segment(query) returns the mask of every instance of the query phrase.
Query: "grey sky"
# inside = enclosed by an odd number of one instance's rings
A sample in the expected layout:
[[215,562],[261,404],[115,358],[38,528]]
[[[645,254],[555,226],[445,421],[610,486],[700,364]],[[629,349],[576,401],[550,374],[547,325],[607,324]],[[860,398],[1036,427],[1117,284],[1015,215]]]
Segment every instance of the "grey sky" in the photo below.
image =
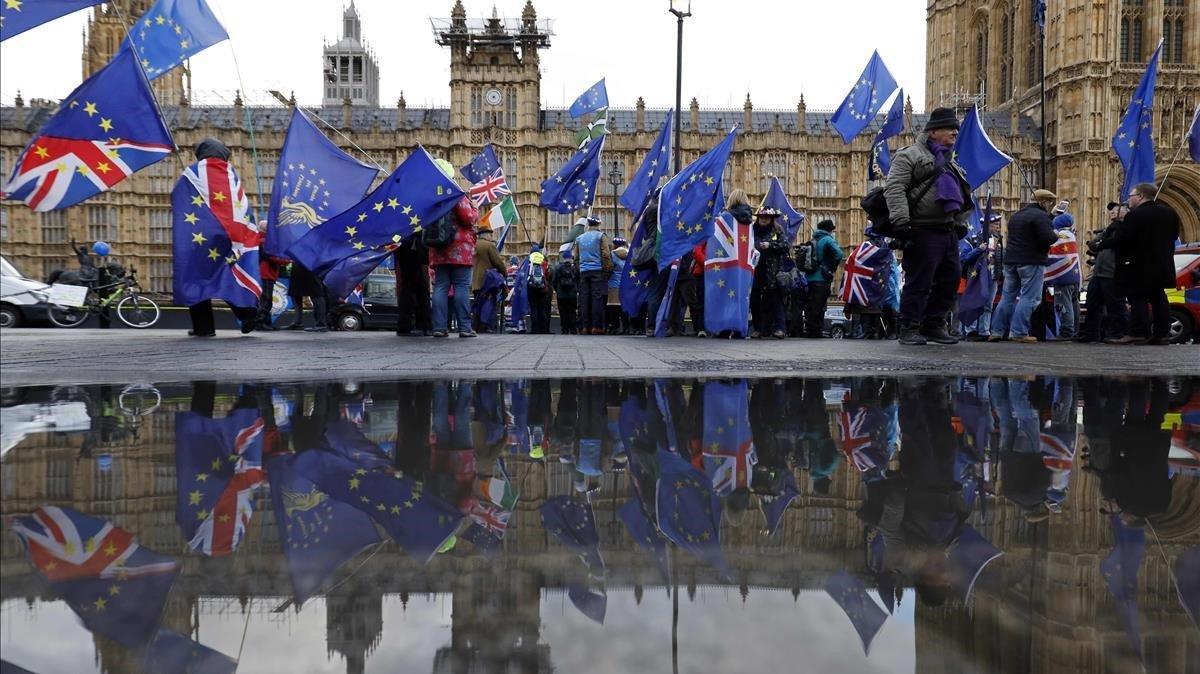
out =
[[[922,0],[841,0],[831,3],[791,0],[694,0],[685,31],[684,106],[694,95],[704,107],[741,107],[748,91],[757,109],[794,109],[802,91],[810,110],[835,109],[876,47],[919,111],[924,100],[925,4]],[[563,106],[604,75],[613,107],[632,107],[640,95],[651,108],[674,105],[675,22],[667,12],[668,0],[611,0],[605,4],[572,0],[534,0],[540,18],[552,18],[555,35],[543,58],[542,106]],[[268,103],[267,89],[294,90],[301,103],[320,102],[322,41],[338,39],[343,0],[207,0],[230,33],[232,42],[219,44],[192,58],[195,97],[198,104],[230,102],[239,86],[233,55],[237,58],[249,103]],[[454,0],[354,0],[363,18],[363,33],[381,63],[381,105],[394,105],[402,89],[410,107],[448,105],[449,53],[434,44],[428,17],[448,17]],[[79,12],[4,42],[0,59],[0,101],[10,105],[19,90],[25,98],[62,99],[81,79],[81,35],[89,13]],[[487,0],[463,0],[470,17],[490,17],[493,3]],[[495,5],[501,16],[519,16],[525,0],[496,0]]]

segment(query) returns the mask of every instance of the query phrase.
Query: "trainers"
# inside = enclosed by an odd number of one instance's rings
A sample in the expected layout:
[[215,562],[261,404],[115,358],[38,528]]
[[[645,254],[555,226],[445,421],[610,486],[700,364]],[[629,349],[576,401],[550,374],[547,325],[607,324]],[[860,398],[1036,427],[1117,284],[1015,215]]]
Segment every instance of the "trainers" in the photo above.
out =
[[785,335],[783,331],[777,330],[772,335],[773,338],[777,340],[781,340],[785,339]]
[[1038,342],[1037,338],[1029,335],[1025,335],[1023,336],[1013,336],[1009,339],[1015,343],[1028,344],[1037,344]]
[[707,331],[701,330],[696,335],[697,338],[705,338],[709,337],[709,335]]
[[432,336],[435,338],[444,338],[448,337],[448,332],[443,330],[434,331]]
[[473,331],[467,332],[459,332],[459,339],[477,338],[477,333]]

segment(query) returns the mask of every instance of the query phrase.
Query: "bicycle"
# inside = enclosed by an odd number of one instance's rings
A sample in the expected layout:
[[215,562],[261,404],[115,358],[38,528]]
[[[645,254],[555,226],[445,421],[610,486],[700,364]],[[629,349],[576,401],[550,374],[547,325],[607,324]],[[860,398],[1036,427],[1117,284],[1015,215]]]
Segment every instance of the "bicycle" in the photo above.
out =
[[67,306],[51,303],[48,313],[49,321],[60,328],[73,328],[79,326],[91,315],[100,315],[115,304],[118,318],[130,328],[143,329],[153,326],[160,319],[161,311],[157,304],[147,296],[142,294],[135,276],[135,270],[131,268],[128,274],[119,274],[117,280],[111,283],[99,285],[89,285],[83,307]]

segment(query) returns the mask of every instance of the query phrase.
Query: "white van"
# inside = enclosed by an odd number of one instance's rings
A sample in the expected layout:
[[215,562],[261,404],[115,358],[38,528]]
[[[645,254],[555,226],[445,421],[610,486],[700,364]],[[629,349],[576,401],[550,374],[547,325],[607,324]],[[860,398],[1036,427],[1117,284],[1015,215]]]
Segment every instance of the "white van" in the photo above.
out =
[[10,328],[33,322],[45,321],[48,313],[47,299],[50,286],[23,276],[8,260],[0,255],[0,328]]

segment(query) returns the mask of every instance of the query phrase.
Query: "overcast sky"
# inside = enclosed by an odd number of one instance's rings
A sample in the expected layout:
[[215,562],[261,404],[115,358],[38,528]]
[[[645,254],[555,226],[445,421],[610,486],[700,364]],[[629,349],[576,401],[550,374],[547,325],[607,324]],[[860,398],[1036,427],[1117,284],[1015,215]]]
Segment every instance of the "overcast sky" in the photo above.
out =
[[[741,107],[748,91],[758,109],[794,109],[803,91],[809,110],[834,110],[877,48],[896,78],[919,111],[924,100],[925,0],[840,0],[830,3],[790,0],[695,0],[684,31],[684,107],[694,95],[703,107]],[[675,69],[675,19],[667,12],[669,0],[611,0],[605,4],[570,0],[534,0],[540,18],[553,19],[552,47],[543,54],[542,105],[549,108],[566,105],[600,77],[605,77],[613,107],[632,107],[640,95],[651,108],[673,106]],[[322,83],[321,43],[340,37],[343,0],[207,0],[232,37],[192,58],[194,96],[198,104],[231,103],[235,89],[244,88],[249,102],[270,103],[267,89],[294,90],[301,103],[319,103]],[[429,17],[448,17],[454,0],[355,0],[363,21],[363,35],[377,54],[381,75],[381,105],[393,106],[402,90],[410,107],[449,105],[449,53],[434,43]],[[85,10],[4,41],[0,58],[0,101],[10,105],[19,90],[25,98],[62,99],[80,82],[82,34],[89,14]],[[492,1],[464,0],[470,18],[491,16]],[[519,17],[526,0],[496,0],[500,16]],[[244,85],[239,84],[233,57],[235,53]]]

